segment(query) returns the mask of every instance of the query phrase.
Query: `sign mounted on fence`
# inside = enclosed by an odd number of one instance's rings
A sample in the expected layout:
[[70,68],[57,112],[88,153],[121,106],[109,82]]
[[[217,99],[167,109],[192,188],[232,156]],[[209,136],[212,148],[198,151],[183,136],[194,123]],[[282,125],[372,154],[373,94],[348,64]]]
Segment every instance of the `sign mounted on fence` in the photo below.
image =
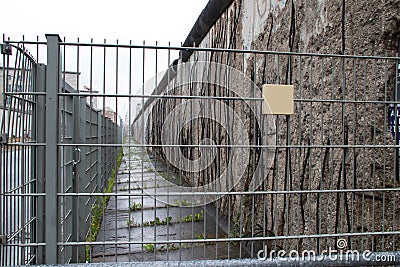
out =
[[[400,113],[400,104],[390,104],[389,108],[388,117],[388,122],[390,131],[394,140],[396,140],[396,133],[397,135],[397,140],[400,140],[400,119],[399,121]],[[396,82],[396,92],[393,93],[393,99],[396,101],[400,101],[400,62],[397,62],[397,66],[396,77],[397,81]],[[400,48],[400,38],[399,40],[399,50]],[[397,123],[397,130],[396,127],[396,121]]]
[[294,86],[292,85],[268,84],[264,84],[262,88],[263,92],[263,97],[265,101],[263,105],[263,114],[282,115],[290,115],[294,114]]
[[[400,123],[400,104],[397,104],[396,107],[392,104],[389,106],[388,119],[388,123],[390,131],[394,140],[396,139],[396,134],[398,141],[400,138],[400,133],[399,129]],[[396,120],[397,122],[397,130],[396,127]]]

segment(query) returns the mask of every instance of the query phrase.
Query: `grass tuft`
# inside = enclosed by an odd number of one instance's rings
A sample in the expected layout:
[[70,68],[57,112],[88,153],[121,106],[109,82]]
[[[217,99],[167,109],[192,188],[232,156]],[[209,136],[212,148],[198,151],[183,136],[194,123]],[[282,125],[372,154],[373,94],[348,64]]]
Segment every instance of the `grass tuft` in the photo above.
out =
[[[97,197],[95,202],[92,207],[91,214],[92,212],[92,223],[90,228],[89,233],[86,239],[86,242],[92,242],[96,241],[103,217],[104,212],[107,207],[108,201],[109,203],[110,196],[105,196],[103,197]],[[111,193],[115,184],[117,173],[120,166],[122,162],[123,156],[123,149],[121,148],[117,158],[116,168],[112,170],[111,176],[108,178],[106,189],[105,187],[104,193]],[[91,245],[86,245],[86,261],[90,263],[91,257]]]

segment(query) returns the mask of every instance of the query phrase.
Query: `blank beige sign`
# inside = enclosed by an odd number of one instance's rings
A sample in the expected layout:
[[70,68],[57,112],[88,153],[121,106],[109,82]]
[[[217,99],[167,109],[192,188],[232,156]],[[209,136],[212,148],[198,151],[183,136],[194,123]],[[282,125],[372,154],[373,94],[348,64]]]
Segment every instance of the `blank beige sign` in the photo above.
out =
[[[292,85],[265,84],[262,88],[263,90],[263,96],[264,100],[263,107],[263,114],[283,114],[287,115],[294,114],[294,95],[293,97],[294,90],[294,86]],[[268,107],[269,104],[269,109]]]

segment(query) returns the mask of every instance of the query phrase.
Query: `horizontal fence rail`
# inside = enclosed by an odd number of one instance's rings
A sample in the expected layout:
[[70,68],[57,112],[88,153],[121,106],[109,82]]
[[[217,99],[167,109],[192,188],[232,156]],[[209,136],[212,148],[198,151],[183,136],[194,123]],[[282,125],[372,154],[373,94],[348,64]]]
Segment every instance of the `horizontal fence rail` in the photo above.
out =
[[[63,40],[57,35],[46,35],[46,41],[2,41],[12,47],[13,55],[4,54],[2,61],[1,175],[0,221],[1,265],[133,262],[139,266],[159,262],[185,266],[212,265],[231,266],[302,265],[343,266],[399,264],[399,166],[398,57],[321,54],[195,47],[189,48],[153,45],[114,44]],[[293,85],[293,113],[284,114],[274,111],[275,106],[263,92],[264,85]],[[194,51],[188,61],[182,62],[179,51]],[[46,64],[39,63],[44,56]]]

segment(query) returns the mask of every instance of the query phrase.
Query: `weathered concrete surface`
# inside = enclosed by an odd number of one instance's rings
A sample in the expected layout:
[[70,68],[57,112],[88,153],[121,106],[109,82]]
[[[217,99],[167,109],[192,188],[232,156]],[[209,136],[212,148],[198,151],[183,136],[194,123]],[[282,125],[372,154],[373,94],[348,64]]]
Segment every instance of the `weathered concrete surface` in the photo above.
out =
[[[400,210],[397,204],[398,192],[371,192],[377,189],[397,188],[399,184],[395,177],[396,168],[395,143],[388,128],[388,109],[394,90],[396,69],[394,59],[374,58],[343,58],[332,56],[288,55],[207,51],[194,53],[189,60],[194,65],[202,61],[222,63],[241,71],[259,87],[265,84],[294,84],[295,114],[290,116],[276,115],[276,145],[281,147],[276,149],[273,167],[264,171],[265,184],[258,189],[266,194],[242,199],[240,193],[248,188],[234,188],[238,193],[234,200],[228,197],[220,198],[220,212],[230,211],[231,220],[242,220],[247,236],[254,236],[255,225],[273,236],[293,236],[291,240],[279,240],[275,243],[287,250],[310,248],[320,250],[336,246],[336,238],[328,235],[345,233],[376,233],[376,235],[355,236],[345,238],[352,248],[390,251],[399,249],[400,241],[399,236],[378,236],[379,232],[400,231],[400,220],[395,219]],[[262,51],[304,52],[330,54],[395,56],[397,52],[397,39],[400,35],[400,1],[345,1],[345,9],[340,0],[254,1],[236,0],[219,19],[201,43],[199,47],[239,49],[252,49]],[[216,79],[201,69],[194,72],[203,75],[204,84],[183,84],[191,81],[192,76],[178,69],[177,78],[171,84],[169,94],[229,97],[236,96],[229,89],[231,85],[223,79]],[[188,159],[196,155],[196,145],[206,138],[212,139],[219,145],[227,145],[227,133],[218,124],[207,119],[199,119],[180,128],[182,144],[191,145],[184,153]],[[155,104],[146,138],[148,144],[161,144],[160,133],[166,118],[183,101],[170,99]],[[226,101],[240,115],[248,131],[244,134],[251,138],[251,145],[257,145],[263,132],[258,129],[253,114],[239,101]],[[203,184],[216,179],[225,169],[229,150],[223,147],[218,150],[219,157],[209,168],[195,174],[195,184]],[[243,163],[248,165],[247,181],[252,179],[253,169],[259,161],[257,149],[251,149],[251,158]],[[267,192],[280,191],[311,191],[316,192],[305,194],[273,194]],[[371,190],[363,192],[338,193],[336,190]],[[159,148],[153,147],[161,159],[168,157]],[[252,88],[245,87],[246,96],[254,96]],[[329,237],[309,238],[310,235],[325,235]]]
[[[140,156],[140,150],[136,148],[124,149],[124,160],[120,168],[114,188],[114,192],[121,193],[129,193],[133,196],[114,196],[110,198],[96,241],[116,241],[122,243],[115,245],[97,245],[92,248],[92,262],[117,262],[163,260],[185,260],[241,258],[246,257],[244,245],[234,244],[228,244],[224,242],[211,242],[204,244],[201,239],[227,238],[227,232],[226,218],[219,218],[220,225],[216,224],[215,207],[211,205],[199,207],[191,207],[168,205],[148,195],[149,191],[167,192],[170,185],[159,173],[163,173],[171,181],[179,183],[178,175],[167,172],[164,164],[159,161]],[[170,218],[170,223],[166,224],[142,226],[156,220],[157,216],[162,222]],[[180,196],[171,196],[171,201],[180,204],[189,202],[183,202]],[[130,210],[133,203],[140,204],[140,208],[136,210]],[[202,218],[198,220],[190,220],[187,216],[195,217],[196,213]],[[154,250],[147,248],[146,244],[152,244],[157,243]],[[180,243],[179,240],[192,240],[194,242]],[[177,241],[168,243],[161,243],[164,241]],[[124,242],[132,242],[125,245]],[[213,213],[209,214],[212,209]]]

